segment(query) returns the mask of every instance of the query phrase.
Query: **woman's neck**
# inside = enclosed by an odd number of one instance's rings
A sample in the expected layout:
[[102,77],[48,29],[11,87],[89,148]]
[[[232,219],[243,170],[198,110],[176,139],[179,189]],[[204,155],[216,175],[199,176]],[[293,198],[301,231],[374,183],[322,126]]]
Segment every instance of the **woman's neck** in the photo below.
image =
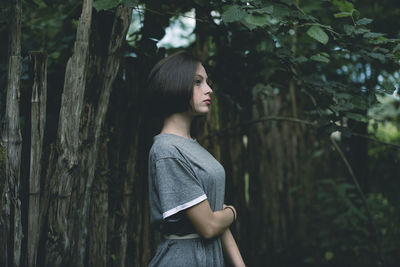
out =
[[186,112],[182,112],[184,113],[175,113],[165,118],[164,121],[163,127],[161,131],[161,133],[173,134],[187,138],[191,139],[190,130],[192,120],[192,116],[191,116]]

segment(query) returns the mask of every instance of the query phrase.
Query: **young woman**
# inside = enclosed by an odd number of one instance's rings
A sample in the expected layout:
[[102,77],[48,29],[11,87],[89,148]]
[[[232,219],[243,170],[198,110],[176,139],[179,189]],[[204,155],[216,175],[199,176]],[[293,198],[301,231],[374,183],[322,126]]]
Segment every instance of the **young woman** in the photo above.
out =
[[207,73],[199,61],[186,52],[178,52],[158,62],[151,71],[148,82],[148,95],[151,105],[150,110],[163,119],[163,126],[160,134],[156,135],[149,156],[149,188],[151,225],[163,234],[163,238],[149,266],[210,266],[215,267],[224,266],[226,262],[234,266],[245,266],[237,245],[229,229],[230,225],[237,219],[235,207],[224,204],[225,182],[225,171],[219,162],[194,139],[190,136],[190,128],[192,120],[195,116],[207,114],[210,109],[213,91],[207,83]]

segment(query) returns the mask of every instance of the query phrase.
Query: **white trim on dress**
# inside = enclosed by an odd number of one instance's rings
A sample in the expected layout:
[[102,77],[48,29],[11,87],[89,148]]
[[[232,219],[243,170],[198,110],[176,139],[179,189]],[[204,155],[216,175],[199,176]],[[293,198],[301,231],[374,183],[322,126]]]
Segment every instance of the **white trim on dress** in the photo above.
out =
[[206,199],[207,199],[207,196],[204,194],[188,202],[178,206],[163,213],[163,219],[164,219],[183,210],[193,206],[197,204]]

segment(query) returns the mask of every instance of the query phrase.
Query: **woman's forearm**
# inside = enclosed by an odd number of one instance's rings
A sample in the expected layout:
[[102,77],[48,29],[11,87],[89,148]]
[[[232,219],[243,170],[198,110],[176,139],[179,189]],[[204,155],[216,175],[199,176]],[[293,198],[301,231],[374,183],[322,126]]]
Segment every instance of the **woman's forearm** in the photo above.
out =
[[245,266],[245,264],[241,255],[239,249],[229,228],[222,234],[221,238],[222,246],[225,256],[227,260],[232,266],[239,267]]
[[186,214],[189,219],[198,233],[205,239],[210,239],[222,235],[226,230],[232,223],[234,219],[234,215],[230,209],[226,209],[213,212],[210,207],[208,200],[204,200],[198,204],[186,210]]

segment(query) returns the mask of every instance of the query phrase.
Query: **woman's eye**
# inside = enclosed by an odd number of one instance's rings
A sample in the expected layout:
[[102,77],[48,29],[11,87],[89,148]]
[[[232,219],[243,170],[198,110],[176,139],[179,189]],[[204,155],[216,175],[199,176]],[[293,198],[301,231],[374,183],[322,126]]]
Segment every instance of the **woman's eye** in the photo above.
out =
[[196,85],[200,85],[201,84],[201,80],[195,80],[194,82]]

